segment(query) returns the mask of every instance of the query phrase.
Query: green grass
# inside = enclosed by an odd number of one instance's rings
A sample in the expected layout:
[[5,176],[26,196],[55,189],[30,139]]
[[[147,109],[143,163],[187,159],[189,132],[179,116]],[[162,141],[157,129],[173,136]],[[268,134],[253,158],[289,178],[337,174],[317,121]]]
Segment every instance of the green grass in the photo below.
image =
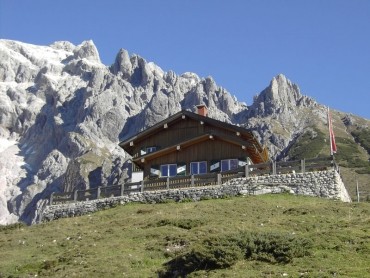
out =
[[304,133],[298,137],[294,145],[289,150],[288,154],[292,160],[315,158],[319,156],[325,146],[325,134],[316,128],[312,130],[308,130]]
[[337,138],[336,142],[338,147],[338,151],[336,155],[336,158],[340,166],[355,168],[356,173],[361,174],[370,174],[370,163],[367,158],[364,154],[360,152],[359,147],[355,142],[349,139],[343,138]]
[[173,277],[174,272],[192,277],[281,277],[286,274],[291,277],[366,277],[370,271],[370,203],[349,204],[336,201],[310,197],[301,197],[284,194],[242,197],[196,202],[156,204],[133,204],[122,206],[81,217],[62,219],[29,227],[17,224],[0,228],[0,277],[92,277]]
[[[356,130],[351,133],[356,141],[349,139],[350,138],[337,137],[336,140],[338,151],[335,156],[338,163],[341,166],[355,169],[355,172],[359,174],[370,174],[370,163],[366,154],[362,152],[357,142],[364,147],[366,151],[370,153],[370,148],[369,150],[370,142],[369,131],[365,129],[366,130]],[[321,156],[327,156],[329,152],[329,144],[324,133],[317,129],[308,130],[297,138],[296,142],[290,147],[288,154],[291,160],[295,160],[313,158]],[[326,151],[327,155],[323,155]]]
[[357,129],[351,132],[351,134],[360,145],[370,154],[370,129],[366,128],[357,128]]

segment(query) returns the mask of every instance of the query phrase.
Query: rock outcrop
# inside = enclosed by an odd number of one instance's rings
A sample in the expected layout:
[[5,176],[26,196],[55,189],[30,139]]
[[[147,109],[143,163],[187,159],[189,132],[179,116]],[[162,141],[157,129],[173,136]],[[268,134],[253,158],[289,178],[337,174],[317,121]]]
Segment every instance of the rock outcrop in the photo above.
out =
[[116,184],[126,177],[126,155],[118,146],[119,141],[183,109],[195,110],[195,105],[203,102],[210,106],[210,116],[230,122],[234,115],[247,108],[238,102],[225,90],[219,87],[211,77],[201,78],[192,72],[177,75],[173,72],[164,72],[161,68],[137,55],[130,56],[126,50],[120,50],[113,65],[107,67],[100,62],[98,51],[92,41],[86,41],[76,46],[68,42],[56,42],[49,46],[37,46],[15,41],[0,40],[0,138],[1,142],[0,157],[0,224],[11,223],[18,219],[32,224],[37,217],[37,209],[44,204],[43,199],[55,191],[71,190],[76,187],[88,188],[97,184]]

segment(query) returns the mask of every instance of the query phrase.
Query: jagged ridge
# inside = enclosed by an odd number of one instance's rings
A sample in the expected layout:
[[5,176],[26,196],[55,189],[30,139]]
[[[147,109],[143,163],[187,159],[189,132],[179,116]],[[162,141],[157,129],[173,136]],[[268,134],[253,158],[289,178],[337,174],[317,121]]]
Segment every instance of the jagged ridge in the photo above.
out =
[[119,141],[183,109],[195,111],[195,104],[204,103],[209,107],[209,116],[224,121],[252,128],[263,143],[268,145],[272,157],[284,158],[288,155],[287,150],[305,129],[315,123],[321,130],[326,123],[325,108],[311,98],[302,95],[298,87],[282,75],[276,76],[267,88],[258,95],[250,106],[240,102],[210,77],[202,78],[191,72],[178,75],[171,71],[165,72],[158,66],[137,55],[130,56],[124,48],[118,52],[114,64],[108,67],[101,63],[98,51],[91,40],[76,46],[68,42],[56,42],[49,46],[37,46],[15,41],[0,40],[0,224],[10,223],[20,219],[30,224],[37,219],[39,209],[46,204],[44,200],[52,192],[120,183],[127,177],[126,154],[116,145]]

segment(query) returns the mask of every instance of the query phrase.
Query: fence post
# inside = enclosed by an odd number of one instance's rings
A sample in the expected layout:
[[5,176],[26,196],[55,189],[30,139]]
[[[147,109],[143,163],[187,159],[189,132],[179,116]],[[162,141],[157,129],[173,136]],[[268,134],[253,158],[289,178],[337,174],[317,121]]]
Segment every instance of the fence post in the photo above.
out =
[[302,159],[301,162],[301,173],[305,173],[305,159]]
[[217,185],[222,185],[222,178],[221,173],[217,173]]
[[99,185],[97,188],[97,195],[96,199],[99,199],[101,194],[101,188]]
[[334,170],[338,172],[339,174],[340,172],[340,171],[339,167],[334,158],[334,155],[332,158],[332,162]]
[[170,184],[170,178],[168,177],[167,176],[166,185],[167,190],[169,190]]
[[246,164],[245,167],[245,177],[248,178],[249,176],[249,164]]
[[191,187],[194,187],[194,175],[191,175]]
[[124,194],[124,183],[122,184],[120,184],[120,196],[123,196]]
[[74,202],[76,202],[78,197],[78,192],[77,188],[74,192]]
[[356,180],[356,189],[357,201],[359,204],[360,200],[360,194],[358,184],[358,180]]
[[53,204],[53,199],[54,193],[53,191],[51,195],[50,194],[49,205],[51,205]]
[[144,192],[144,181],[145,180],[141,181],[141,192]]
[[276,171],[277,173],[276,168],[276,161],[273,161],[272,164],[272,174],[275,175],[276,175]]

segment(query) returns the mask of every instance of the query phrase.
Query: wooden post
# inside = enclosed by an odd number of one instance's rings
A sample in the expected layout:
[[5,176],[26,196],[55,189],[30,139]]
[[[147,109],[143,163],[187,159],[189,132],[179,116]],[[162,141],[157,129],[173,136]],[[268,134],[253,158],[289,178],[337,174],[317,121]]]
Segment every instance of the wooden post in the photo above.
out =
[[101,194],[101,188],[99,185],[97,188],[97,197],[95,198],[99,199]]
[[141,192],[144,192],[144,181],[145,180],[141,181]]
[[74,202],[76,202],[78,197],[78,192],[77,188],[74,192]]
[[168,177],[167,176],[166,185],[167,190],[171,189],[170,188],[170,178]]
[[120,184],[120,196],[123,196],[124,194],[124,183],[122,184]]
[[53,200],[54,192],[50,195],[49,204],[50,205],[54,204],[53,203]]
[[191,187],[194,187],[194,175],[191,175]]
[[305,173],[305,159],[302,159],[301,162],[301,173]]
[[275,175],[276,175],[276,161],[272,161],[272,174]]
[[360,201],[360,194],[358,184],[358,180],[356,180],[356,186],[357,200],[358,204]]
[[334,154],[332,154],[331,159],[331,163],[332,165],[334,170],[338,170],[336,168],[336,164],[334,156]]
[[249,176],[249,166],[247,163],[245,166],[245,177],[248,178]]
[[217,173],[217,185],[222,185],[222,178],[221,173]]

